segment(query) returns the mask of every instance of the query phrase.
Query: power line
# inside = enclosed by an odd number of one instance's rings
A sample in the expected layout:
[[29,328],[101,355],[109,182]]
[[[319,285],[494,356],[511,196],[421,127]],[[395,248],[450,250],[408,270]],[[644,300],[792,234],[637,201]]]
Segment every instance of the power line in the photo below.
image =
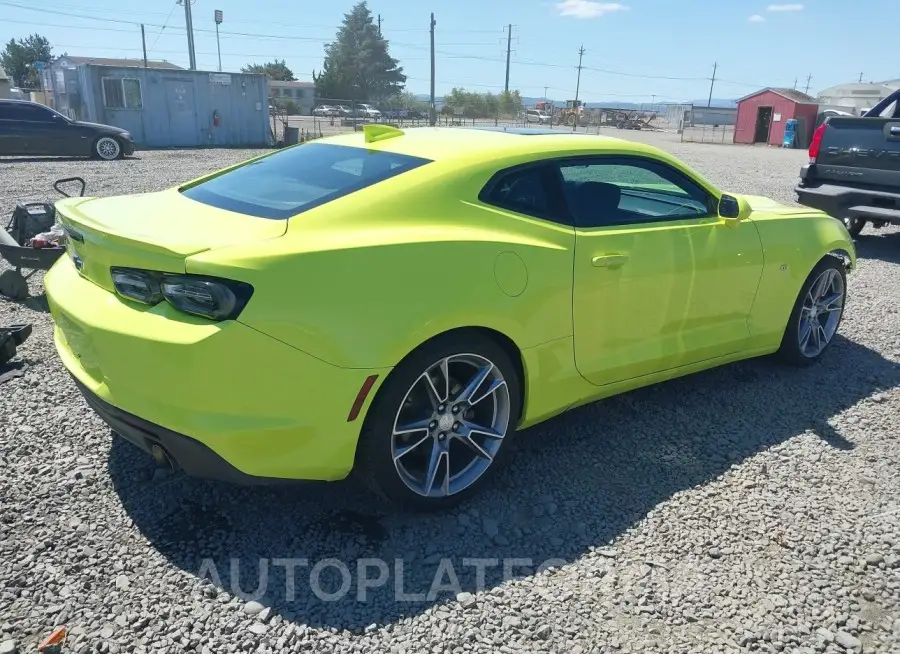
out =
[[[26,5],[9,2],[0,2],[0,4],[27,10],[33,10],[89,19],[106,20],[121,22],[132,22],[139,25],[141,21],[129,21],[78,15],[57,10],[34,8]],[[72,5],[50,2],[43,2],[42,5],[79,11],[110,12],[109,8]],[[339,30],[343,25],[323,24],[287,23],[279,21],[278,25],[282,27],[295,27],[307,29],[328,29]],[[461,34],[505,34],[505,29],[467,29],[447,29],[446,33]],[[116,9],[116,14],[127,14],[139,16],[145,16],[149,15],[164,16],[165,12],[139,11],[133,11]],[[228,23],[239,24],[258,24],[271,25],[272,21],[266,21],[230,18]],[[417,33],[427,34],[428,30],[419,28],[390,28],[390,32]]]
[[160,37],[165,29],[177,5],[173,3],[172,7],[168,15],[165,20],[162,28],[157,35],[155,40],[153,44],[150,49],[151,52],[155,46],[158,42]]
[[[435,49],[435,53],[448,58],[464,59],[540,67],[570,69],[570,65],[524,59],[512,59],[511,54],[511,25],[505,29],[507,40],[507,59]],[[225,39],[251,38],[255,40],[286,41],[295,41],[307,43],[329,43],[334,38],[328,38],[246,32],[222,32],[220,36]],[[114,18],[82,15],[75,13],[45,8],[30,7],[5,0],[0,0],[0,5],[26,10],[103,22],[140,27],[140,22]],[[643,74],[582,65],[581,69],[597,73],[639,79],[675,81],[701,81],[708,78],[698,77]],[[160,38],[166,34],[185,34],[187,29],[177,26],[169,26],[172,10],[163,24],[145,23],[147,27],[158,28],[158,31],[147,30],[151,35],[155,35],[154,43],[149,49],[153,51]],[[130,33],[131,30],[97,26],[69,25],[45,23],[47,27]],[[420,50],[430,50],[430,46],[392,41],[391,46]],[[721,83],[754,88],[763,88],[766,86],[722,79],[715,79]],[[483,43],[460,43],[444,44],[451,47],[490,47],[495,44]],[[496,34],[500,30],[460,30],[469,33],[489,33]],[[199,28],[194,28],[195,32],[214,34],[216,30]],[[33,25],[33,22],[4,19],[4,22]],[[395,31],[421,32],[425,30],[409,30],[394,30]],[[230,21],[234,22],[264,22],[262,21]],[[272,56],[284,56],[283,52]],[[508,89],[508,81],[503,86]],[[323,25],[319,27],[333,27]]]
[[104,17],[88,16],[61,11],[43,8],[27,6],[3,1],[0,1],[0,5],[26,10],[57,15],[82,18],[90,20],[135,25],[139,25],[140,21],[134,21]]
[[[135,32],[131,29],[107,28],[106,27],[66,25],[51,23],[42,23],[40,27],[54,27],[70,29],[78,29],[94,31],[116,32],[133,34]],[[3,23],[10,23],[34,26],[34,21],[23,21],[3,18]],[[138,25],[141,23],[137,23],[134,25]],[[84,46],[76,46],[80,48]],[[157,33],[155,30],[153,34]]]
[[654,79],[678,81],[701,81],[709,78],[691,77],[678,77],[640,74],[617,71],[585,66],[583,67],[587,70],[620,76],[631,77],[645,79]]

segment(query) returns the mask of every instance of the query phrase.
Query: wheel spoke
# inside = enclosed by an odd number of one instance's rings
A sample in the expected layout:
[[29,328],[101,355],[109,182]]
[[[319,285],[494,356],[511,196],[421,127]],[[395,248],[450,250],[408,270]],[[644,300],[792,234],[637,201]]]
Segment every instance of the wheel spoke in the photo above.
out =
[[811,336],[810,340],[813,342],[813,346],[814,350],[813,355],[817,354],[821,349],[821,345],[819,341],[819,330],[817,325],[811,325]]
[[[450,382],[448,364],[448,359],[444,358],[437,364],[423,374],[427,384],[430,398],[435,406],[439,404],[447,402],[449,395],[449,388]],[[443,388],[439,389],[432,378],[431,374],[435,367],[439,367],[442,379],[440,384]]]
[[475,405],[477,404],[494,393],[499,389],[506,386],[505,380],[494,380],[484,392],[479,394],[477,397],[472,397],[469,401],[469,405]]
[[493,460],[493,456],[474,440],[471,433],[458,439],[466,444],[476,455],[490,462]]
[[827,285],[830,280],[830,276],[827,270],[819,277],[811,288],[809,294],[809,296],[813,303],[815,305],[824,294],[827,288]]
[[410,423],[395,426],[393,433],[395,435],[409,434],[424,431],[428,432],[430,421],[431,420],[425,419],[423,420],[417,421]]
[[414,442],[408,445],[400,447],[395,447],[394,456],[393,458],[395,462],[410,452],[420,447],[425,442],[431,438],[431,435],[426,431],[425,434]]
[[817,327],[817,339],[819,343],[820,349],[822,349],[829,343],[829,338],[823,325],[819,324]]
[[457,399],[471,402],[475,394],[493,369],[493,364],[489,364],[479,368],[462,391]]
[[467,434],[475,433],[483,435],[491,438],[500,440],[500,439],[504,438],[504,434],[492,428],[483,426],[469,421],[463,423]]
[[424,492],[426,496],[431,494],[442,467],[444,470],[444,477],[441,483],[442,492],[446,495],[449,493],[449,460],[447,450],[443,449],[435,442],[432,448],[427,469],[425,475]]
[[836,292],[838,293],[833,293],[823,298],[819,302],[820,310],[824,312],[832,312],[841,310],[843,305],[842,301],[843,299],[843,292]]
[[800,349],[805,351],[809,343],[810,338],[812,333],[812,326],[809,320],[805,321],[807,322],[801,324],[800,339],[799,346],[800,344]]

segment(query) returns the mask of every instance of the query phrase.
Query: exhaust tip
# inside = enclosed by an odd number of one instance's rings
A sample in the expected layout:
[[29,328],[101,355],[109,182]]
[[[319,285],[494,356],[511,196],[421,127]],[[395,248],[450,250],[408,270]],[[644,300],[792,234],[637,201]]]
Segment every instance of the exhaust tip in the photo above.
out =
[[158,444],[153,444],[150,449],[151,455],[158,465],[171,469],[175,468],[167,452]]

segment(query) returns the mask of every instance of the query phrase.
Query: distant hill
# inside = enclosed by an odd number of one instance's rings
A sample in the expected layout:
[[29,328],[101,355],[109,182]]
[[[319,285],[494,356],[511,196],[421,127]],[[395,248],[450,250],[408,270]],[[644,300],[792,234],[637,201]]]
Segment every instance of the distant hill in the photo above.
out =
[[[654,104],[649,102],[643,103],[626,102],[610,100],[611,101],[589,102],[585,103],[588,108],[597,108],[601,107],[608,108],[631,109],[649,109]],[[736,107],[735,99],[713,98],[709,105],[712,107],[721,107],[732,108]],[[544,98],[523,96],[523,102],[526,107],[532,107]],[[707,99],[689,101],[695,106],[700,107],[707,107]],[[429,102],[430,96],[426,94],[416,94],[416,99],[425,102]],[[555,107],[566,107],[565,100],[554,100],[553,102]],[[444,99],[441,95],[436,98],[436,104],[439,108],[444,105]],[[661,106],[672,103],[657,102],[656,105]]]

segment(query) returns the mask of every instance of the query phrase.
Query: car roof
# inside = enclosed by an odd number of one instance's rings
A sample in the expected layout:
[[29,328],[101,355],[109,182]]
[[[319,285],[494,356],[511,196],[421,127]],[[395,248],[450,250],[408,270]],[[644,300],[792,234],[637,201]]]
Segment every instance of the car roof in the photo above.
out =
[[562,129],[539,129],[485,126],[481,127],[422,127],[402,128],[402,135],[366,143],[363,131],[356,132],[324,138],[319,142],[366,148],[370,150],[380,150],[435,160],[501,158],[506,156],[546,154],[550,152],[595,151],[625,152],[635,154],[647,154],[668,160],[672,158],[659,149],[645,144],[607,136],[573,132]]

